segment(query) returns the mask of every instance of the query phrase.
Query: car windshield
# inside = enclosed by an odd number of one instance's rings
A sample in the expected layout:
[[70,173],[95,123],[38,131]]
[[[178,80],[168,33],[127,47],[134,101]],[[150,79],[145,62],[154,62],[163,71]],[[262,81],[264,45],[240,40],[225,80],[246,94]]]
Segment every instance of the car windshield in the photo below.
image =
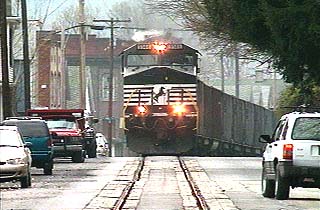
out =
[[320,118],[318,117],[304,117],[302,118],[298,118],[295,123],[293,130],[292,137],[292,139],[297,140],[316,140],[320,141]]
[[47,122],[49,129],[65,128],[68,129],[75,129],[76,127],[76,123],[73,121],[71,121],[67,119],[48,119]]
[[45,123],[40,121],[37,122],[33,121],[8,121],[4,123],[8,125],[17,125],[19,128],[21,132],[24,137],[45,137],[49,136],[49,132],[47,127]]
[[0,130],[0,146],[12,146],[16,147],[23,146],[20,137],[17,133],[16,131],[6,130]]

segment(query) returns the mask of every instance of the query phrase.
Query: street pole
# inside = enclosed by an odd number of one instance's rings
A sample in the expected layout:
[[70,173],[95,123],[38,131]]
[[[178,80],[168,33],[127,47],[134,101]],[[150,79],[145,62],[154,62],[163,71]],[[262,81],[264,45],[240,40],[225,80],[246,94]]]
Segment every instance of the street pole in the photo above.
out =
[[1,60],[2,80],[2,99],[3,115],[3,119],[7,118],[5,117],[10,117],[12,112],[11,113],[12,105],[11,96],[9,82],[9,78],[8,57],[8,49],[7,44],[8,46],[7,37],[7,31],[6,10],[6,1],[0,1],[0,29],[1,27],[0,35],[1,41],[0,39],[1,47]]
[[29,55],[28,38],[27,13],[27,9],[26,0],[21,0],[22,20],[22,24],[23,44],[23,53],[24,73],[24,95],[25,107],[25,111],[29,109],[30,109],[31,105],[30,96],[30,64]]
[[85,37],[86,39],[84,24],[84,0],[79,0],[79,18],[80,20],[79,25],[81,25],[80,30],[80,60],[79,73],[80,93],[80,108],[85,109],[86,107],[86,101],[85,97],[86,83],[85,70],[86,66],[85,57]]
[[[110,66],[109,85],[109,91],[108,110],[109,125],[108,128],[108,136],[110,144],[109,143],[111,149],[112,147],[113,139],[112,131],[113,133],[113,81],[114,63],[114,35],[113,31],[114,23],[113,18],[111,18],[110,27],[111,27],[110,32],[111,33],[110,36]],[[109,154],[110,157],[112,157],[112,150],[110,149]]]
[[66,48],[65,39],[65,30],[63,26],[62,25],[61,36],[61,40],[60,44],[61,50],[61,60],[60,58],[61,66],[61,108],[64,109],[66,108],[66,80],[65,63],[65,46]]
[[109,150],[109,157],[112,157],[112,149],[113,139],[112,141],[113,135],[113,87],[113,82],[114,62],[114,27],[115,23],[124,22],[129,22],[132,20],[120,20],[111,18],[110,20],[92,20],[95,22],[101,22],[110,23],[110,63],[109,82],[109,87],[108,85],[109,90],[108,103],[108,133],[107,138],[108,136]]

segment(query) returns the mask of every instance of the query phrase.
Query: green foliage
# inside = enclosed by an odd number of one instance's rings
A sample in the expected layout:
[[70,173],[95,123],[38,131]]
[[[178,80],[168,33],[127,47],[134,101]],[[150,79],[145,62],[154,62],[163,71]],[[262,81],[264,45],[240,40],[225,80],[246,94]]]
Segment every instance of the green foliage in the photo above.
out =
[[248,43],[260,51],[267,53],[273,57],[273,61],[275,66],[287,82],[292,83],[296,86],[300,86],[306,76],[310,77],[316,84],[320,85],[320,73],[319,75],[320,64],[320,1],[310,0],[287,0],[285,1],[275,0],[203,0],[209,13],[212,29],[229,36],[235,41]]
[[[314,85],[315,84],[310,84],[309,88],[308,86],[309,91],[306,98],[306,94],[304,89],[291,86],[289,87],[284,90],[281,94],[279,99],[277,108],[275,111],[277,117],[279,117],[288,112],[292,111],[292,109],[288,109],[283,107],[294,107],[299,106],[304,104],[308,105],[312,107],[320,107],[320,86]],[[307,98],[310,100],[306,101],[306,99]]]
[[268,51],[271,41],[271,37],[270,30],[267,26],[264,19],[265,18],[262,13],[259,2],[259,0],[246,0],[244,1],[234,1],[233,11],[234,17],[234,22],[232,32],[232,38],[241,42],[249,43],[256,48],[262,51]]
[[300,91],[299,89],[292,86],[291,86],[287,88],[281,93],[281,94],[278,101],[278,105],[275,111],[276,115],[278,118],[282,116],[284,114],[290,111],[292,111],[285,108],[283,107],[287,107],[298,106],[302,104],[304,104],[303,103],[300,96]]

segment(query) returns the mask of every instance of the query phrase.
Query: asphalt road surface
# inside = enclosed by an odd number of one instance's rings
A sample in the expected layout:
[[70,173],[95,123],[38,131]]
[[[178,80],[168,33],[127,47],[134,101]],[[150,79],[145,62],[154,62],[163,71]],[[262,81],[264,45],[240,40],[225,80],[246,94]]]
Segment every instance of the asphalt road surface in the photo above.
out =
[[221,188],[225,193],[239,209],[248,210],[320,210],[320,189],[310,188],[296,188],[290,190],[290,196],[288,200],[280,200],[265,198],[261,195],[261,158],[248,158],[238,157],[230,158],[217,157],[213,158],[196,158],[200,164],[206,171],[211,180],[217,182]]
[[[140,160],[140,158],[126,157],[112,157],[98,156],[98,158],[86,159],[85,163],[73,163],[67,159],[55,159],[55,163],[53,175],[44,175],[41,169],[32,168],[32,188],[20,189],[20,183],[1,183],[0,188],[0,204],[1,210],[14,209],[36,209],[68,210],[91,209],[109,209],[102,207],[105,200],[98,200],[101,204],[98,203],[95,208],[91,207],[94,200],[110,182],[117,180],[117,176],[127,165]],[[282,201],[262,197],[260,190],[261,164],[261,158],[247,158],[197,157],[184,157],[185,160],[191,160],[203,168],[208,178],[205,183],[201,183],[204,178],[197,179],[198,184],[209,184],[216,187],[215,192],[226,195],[222,198],[232,203],[232,209],[255,210],[320,210],[320,189],[307,189],[299,188],[291,190],[290,199]],[[144,209],[149,209],[144,204]],[[164,201],[168,198],[162,198]]]

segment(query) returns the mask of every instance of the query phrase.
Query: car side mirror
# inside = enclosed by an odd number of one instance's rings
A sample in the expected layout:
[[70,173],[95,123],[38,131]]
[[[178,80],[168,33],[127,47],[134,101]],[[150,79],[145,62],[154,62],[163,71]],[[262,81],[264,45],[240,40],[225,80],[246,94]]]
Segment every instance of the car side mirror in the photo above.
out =
[[261,135],[259,139],[259,142],[266,143],[271,143],[272,141],[271,137],[269,136],[271,135]]
[[28,148],[31,148],[33,144],[30,142],[25,142],[24,146]]

